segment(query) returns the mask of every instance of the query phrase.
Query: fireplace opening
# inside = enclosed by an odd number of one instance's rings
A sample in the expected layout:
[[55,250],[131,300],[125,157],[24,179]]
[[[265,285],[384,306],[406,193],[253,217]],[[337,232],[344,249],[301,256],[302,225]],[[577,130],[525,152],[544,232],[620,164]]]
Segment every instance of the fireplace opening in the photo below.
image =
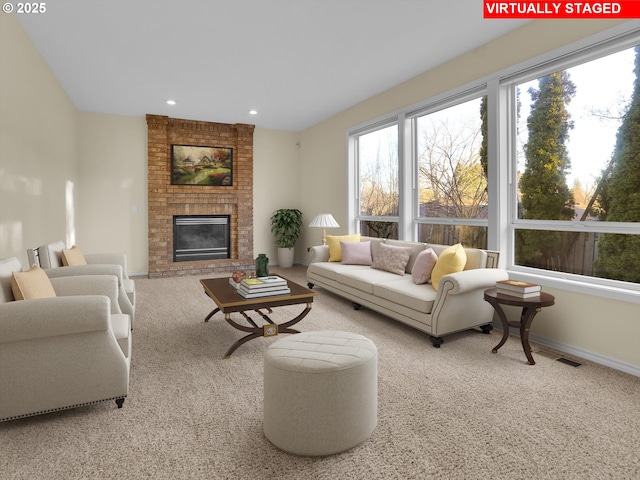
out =
[[201,215],[183,216],[173,216],[173,262],[220,259],[230,259],[230,248],[229,215]]

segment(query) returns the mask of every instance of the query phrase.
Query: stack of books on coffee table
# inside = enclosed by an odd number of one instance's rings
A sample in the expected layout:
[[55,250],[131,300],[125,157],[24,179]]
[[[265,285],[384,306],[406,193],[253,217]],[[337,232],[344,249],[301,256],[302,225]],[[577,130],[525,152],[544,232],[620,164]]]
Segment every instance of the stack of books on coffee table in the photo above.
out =
[[541,286],[536,284],[514,280],[505,280],[496,282],[496,289],[498,294],[511,296],[523,299],[535,297],[539,296],[541,291]]
[[286,280],[281,277],[275,276],[270,276],[266,277],[260,277],[243,279],[238,286],[237,291],[241,296],[248,299],[255,298],[279,295],[289,294],[290,290]]

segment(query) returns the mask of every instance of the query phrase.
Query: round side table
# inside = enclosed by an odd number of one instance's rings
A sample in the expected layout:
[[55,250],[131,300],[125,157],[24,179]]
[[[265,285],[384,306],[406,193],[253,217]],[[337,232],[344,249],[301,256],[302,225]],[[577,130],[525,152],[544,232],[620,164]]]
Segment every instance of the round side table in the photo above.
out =
[[[484,300],[491,304],[498,315],[501,321],[503,329],[503,336],[499,343],[492,349],[492,353],[497,353],[498,349],[504,345],[509,335],[509,326],[519,327],[521,342],[529,365],[535,365],[528,339],[530,327],[535,316],[541,309],[540,308],[554,305],[555,299],[553,295],[543,292],[536,296],[523,299],[508,295],[498,294],[496,288],[492,288],[484,291]],[[502,308],[502,305],[521,307],[522,309],[521,317],[519,322],[515,321],[509,322]]]

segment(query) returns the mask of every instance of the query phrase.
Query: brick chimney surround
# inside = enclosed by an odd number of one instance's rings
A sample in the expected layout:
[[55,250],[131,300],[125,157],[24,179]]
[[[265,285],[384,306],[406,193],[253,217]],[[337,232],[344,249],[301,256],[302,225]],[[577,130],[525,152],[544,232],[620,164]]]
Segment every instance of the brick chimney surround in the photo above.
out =
[[[253,270],[255,266],[253,257],[253,137],[254,125],[244,124],[227,124],[178,119],[156,115],[147,115],[148,139],[148,276],[152,278],[232,272],[238,270]],[[230,215],[230,258],[200,261],[173,262],[173,215]],[[233,148],[233,186],[171,185],[171,144]]]

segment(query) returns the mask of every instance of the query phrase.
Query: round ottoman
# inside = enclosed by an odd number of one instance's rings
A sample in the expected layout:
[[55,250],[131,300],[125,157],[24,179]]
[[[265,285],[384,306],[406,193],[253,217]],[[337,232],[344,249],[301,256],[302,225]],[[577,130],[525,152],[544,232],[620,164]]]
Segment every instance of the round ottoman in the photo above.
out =
[[295,334],[277,341],[270,345],[264,356],[264,416],[263,427],[265,435],[276,447],[293,454],[314,456],[334,454],[349,449],[363,442],[375,429],[377,422],[377,348],[370,340],[361,335],[338,331],[316,331]]

